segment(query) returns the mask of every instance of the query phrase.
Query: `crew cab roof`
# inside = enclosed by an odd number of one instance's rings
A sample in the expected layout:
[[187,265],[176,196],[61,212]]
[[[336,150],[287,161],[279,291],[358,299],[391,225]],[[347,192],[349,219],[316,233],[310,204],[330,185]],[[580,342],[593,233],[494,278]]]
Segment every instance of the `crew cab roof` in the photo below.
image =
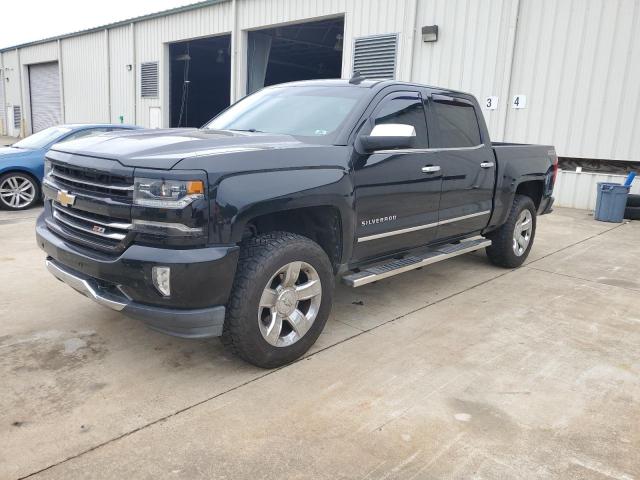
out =
[[346,79],[322,79],[320,80],[306,80],[290,82],[275,85],[265,88],[274,88],[286,86],[289,87],[307,87],[311,86],[320,87],[335,87],[358,88],[365,88],[374,89],[378,91],[386,87],[393,86],[405,86],[426,88],[445,93],[449,92],[454,94],[473,95],[471,93],[431,85],[427,85],[409,82],[394,80],[363,80],[357,83],[351,83]]

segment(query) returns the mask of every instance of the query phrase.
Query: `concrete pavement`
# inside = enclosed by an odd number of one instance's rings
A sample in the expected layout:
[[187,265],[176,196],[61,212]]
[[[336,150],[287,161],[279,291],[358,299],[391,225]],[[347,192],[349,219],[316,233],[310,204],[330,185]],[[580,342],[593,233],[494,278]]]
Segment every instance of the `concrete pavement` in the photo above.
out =
[[640,314],[639,307],[640,221],[619,225],[595,222],[586,212],[561,209],[539,220],[538,237],[526,267],[513,271],[492,267],[479,252],[357,289],[338,288],[333,313],[316,346],[305,359],[275,371],[258,370],[227,354],[216,339],[205,341],[180,340],[161,335],[85,299],[48,275],[43,268],[43,255],[35,246],[32,227],[36,211],[0,214],[0,317],[0,379],[0,478],[416,478],[640,478],[640,345]]
[[19,140],[20,139],[12,137],[6,136],[1,136],[0,134],[0,147],[12,144]]

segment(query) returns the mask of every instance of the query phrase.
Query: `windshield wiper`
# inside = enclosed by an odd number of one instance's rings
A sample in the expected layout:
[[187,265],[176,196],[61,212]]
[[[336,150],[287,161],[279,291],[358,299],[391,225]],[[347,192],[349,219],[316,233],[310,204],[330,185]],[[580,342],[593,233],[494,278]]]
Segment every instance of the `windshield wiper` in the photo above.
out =
[[257,133],[265,133],[265,132],[252,128],[248,129],[229,129],[227,130],[234,131],[246,132]]

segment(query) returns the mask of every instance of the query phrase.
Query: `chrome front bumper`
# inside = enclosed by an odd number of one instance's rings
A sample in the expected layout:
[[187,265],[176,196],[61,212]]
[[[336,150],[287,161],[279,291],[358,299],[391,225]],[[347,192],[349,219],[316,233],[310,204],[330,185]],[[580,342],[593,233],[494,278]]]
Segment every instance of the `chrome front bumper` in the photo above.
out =
[[122,299],[117,299],[111,294],[101,291],[100,287],[94,282],[82,278],[64,269],[47,258],[45,261],[46,267],[51,274],[61,281],[87,297],[102,305],[117,311],[122,311],[127,305],[124,295]]
[[142,304],[131,300],[114,285],[101,284],[100,280],[76,272],[63,266],[54,259],[50,257],[45,260],[48,271],[58,279],[80,293],[101,305],[120,312],[128,316],[142,321],[152,329],[171,335],[186,338],[204,338],[222,335],[225,316],[225,305],[192,309],[176,309]]

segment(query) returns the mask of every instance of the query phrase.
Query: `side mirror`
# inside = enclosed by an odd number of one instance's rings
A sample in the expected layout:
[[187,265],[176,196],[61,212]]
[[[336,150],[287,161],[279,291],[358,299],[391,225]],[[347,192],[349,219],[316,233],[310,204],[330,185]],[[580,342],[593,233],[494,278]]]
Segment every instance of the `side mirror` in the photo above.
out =
[[369,153],[381,150],[386,150],[412,148],[415,144],[416,134],[415,128],[411,125],[401,124],[379,124],[374,127],[370,135],[364,135],[359,137],[360,144],[365,153]]

